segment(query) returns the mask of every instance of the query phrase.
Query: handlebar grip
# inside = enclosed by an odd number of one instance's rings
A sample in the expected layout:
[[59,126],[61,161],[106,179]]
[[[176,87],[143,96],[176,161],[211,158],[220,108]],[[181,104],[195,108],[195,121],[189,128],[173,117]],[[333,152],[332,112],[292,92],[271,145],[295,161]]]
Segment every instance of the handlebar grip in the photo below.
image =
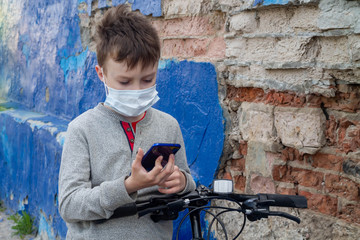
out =
[[287,207],[300,208],[307,208],[307,200],[304,196],[296,195],[290,195],[272,194],[256,194],[259,196],[259,200],[271,200],[275,201],[268,204],[271,206]]
[[[128,203],[130,204],[126,204],[116,209],[113,214],[109,219],[118,218],[123,217],[131,216],[137,214],[138,210],[137,209],[136,203]],[[100,219],[94,221],[95,223],[100,224],[106,222],[108,219]]]
[[126,204],[120,207],[115,210],[113,216],[112,214],[111,218],[115,218],[131,216],[137,214],[137,212],[138,212],[136,203],[128,203],[130,204]]

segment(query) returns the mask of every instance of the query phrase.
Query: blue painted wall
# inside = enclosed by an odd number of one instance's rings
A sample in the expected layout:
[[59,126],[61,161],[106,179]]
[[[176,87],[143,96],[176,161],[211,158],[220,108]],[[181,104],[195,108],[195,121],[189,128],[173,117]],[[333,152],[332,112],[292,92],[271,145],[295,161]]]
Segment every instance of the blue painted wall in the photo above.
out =
[[291,0],[253,0],[253,6],[257,6],[264,5],[262,6],[277,5],[285,5],[291,2]]
[[[26,209],[35,217],[40,232],[44,232],[52,239],[58,236],[65,238],[66,226],[60,217],[57,208],[57,184],[64,133],[69,121],[104,99],[104,87],[98,79],[94,68],[97,62],[95,54],[81,43],[78,5],[86,3],[91,6],[92,0],[41,0],[37,1],[25,0],[10,0],[5,3],[0,1],[0,102],[1,109],[8,109],[0,112],[0,197],[11,211]],[[158,89],[161,100],[157,103],[156,107],[174,116],[181,125],[187,150],[188,161],[195,179],[206,185],[211,183],[222,151],[224,130],[222,114],[218,99],[216,72],[213,64],[171,60],[162,60],[160,64],[158,75]],[[161,17],[161,1],[129,0],[134,10],[138,9],[145,14]],[[98,7],[106,7],[106,1],[99,0]],[[126,1],[112,0],[114,6]],[[185,230],[184,236],[189,234],[189,229]],[[86,11],[91,15],[91,7]]]

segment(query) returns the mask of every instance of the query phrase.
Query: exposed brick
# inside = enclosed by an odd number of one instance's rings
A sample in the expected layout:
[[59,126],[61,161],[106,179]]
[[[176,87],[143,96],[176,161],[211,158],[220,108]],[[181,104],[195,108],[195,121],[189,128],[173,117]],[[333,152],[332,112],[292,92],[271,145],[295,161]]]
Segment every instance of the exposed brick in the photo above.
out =
[[335,198],[329,196],[318,194],[314,194],[309,192],[303,191],[299,191],[299,195],[305,196],[307,198],[308,202],[308,208],[312,210],[320,212],[328,215],[335,216],[337,215],[337,210],[338,200]]
[[282,92],[271,90],[269,92],[265,93],[263,89],[257,88],[252,88],[246,87],[236,88],[233,86],[228,86],[228,97],[236,101],[258,102],[262,102],[273,105],[278,106],[301,107],[320,107],[322,103],[326,109],[327,108],[348,112],[355,112],[360,109],[360,90],[355,87],[352,88],[352,91],[346,93],[342,93],[337,90],[335,97],[331,98],[326,97],[313,94],[303,95],[305,94],[297,94],[290,91]]
[[157,29],[161,37],[168,37],[191,36],[205,36],[212,35],[216,33],[215,25],[211,23],[209,16],[198,16],[194,17],[187,17],[164,20],[153,21],[153,24]]
[[280,160],[281,158],[281,154],[270,152],[266,152],[266,158],[268,162],[268,166],[272,166],[276,160]]
[[250,187],[253,193],[275,193],[275,186],[273,181],[272,180],[272,179],[255,174],[252,174],[251,176],[250,183]]
[[360,87],[355,88],[354,86],[354,90],[352,92],[344,93],[337,91],[335,97],[331,98],[322,97],[321,99],[324,104],[324,107],[347,112],[355,112],[360,109]]
[[165,21],[163,20],[157,20],[153,19],[150,21],[152,25],[156,30],[158,32],[160,39],[163,35],[163,33],[162,33],[164,26]]
[[277,187],[276,189],[276,193],[278,194],[293,195],[297,195],[298,193],[298,192],[297,188],[287,188]]
[[242,154],[244,156],[248,155],[247,154],[247,150],[248,146],[246,141],[241,141],[239,145],[239,150],[240,154]]
[[233,170],[240,171],[245,171],[245,158],[240,158],[242,159],[235,159],[231,160],[231,167]]
[[287,106],[298,107],[302,107],[304,106],[306,101],[306,97],[303,95],[299,96],[294,93],[278,92],[272,90],[267,94],[265,102],[267,103],[278,106]]
[[345,161],[344,161],[342,166],[344,173],[351,175],[360,179],[360,160],[355,160],[349,159]]
[[232,86],[228,86],[228,92],[227,90],[228,96],[228,98],[233,99],[233,100],[243,102],[243,101],[250,102],[259,102],[263,101],[265,94],[263,89],[257,88],[246,88],[248,87],[240,88],[236,88]]
[[341,206],[341,208],[338,214],[338,216],[339,218],[349,222],[354,223],[360,224],[360,203],[356,203],[358,204],[347,204],[343,206]]
[[164,39],[163,43],[162,56],[164,58],[180,57],[181,58],[190,58],[200,56],[206,56],[207,50],[207,48],[210,42],[210,39],[206,38],[207,39]]
[[286,148],[282,150],[281,155],[281,159],[284,161],[295,161],[302,162],[304,158],[304,154],[303,154],[298,150],[294,148],[286,147]]
[[322,182],[324,177],[323,173],[313,171],[305,169],[291,167],[286,165],[275,165],[273,168],[272,175],[273,173],[273,178],[275,181],[288,182],[301,185],[301,186],[310,187],[317,189],[321,189],[322,187]]
[[338,175],[330,174],[326,174],[325,177],[325,185],[326,191],[330,193],[335,194],[340,197],[343,197],[353,201],[359,201],[360,199],[360,184],[357,183],[348,178],[343,177]]
[[245,190],[246,182],[246,177],[242,175],[236,175],[238,176],[234,176],[234,182],[235,180],[234,186],[235,190],[242,192],[246,191]]
[[313,163],[312,161],[312,166],[316,168],[322,168],[340,172],[341,170],[342,172],[342,166],[344,159],[341,157],[329,154],[319,153],[318,153],[312,156]]
[[341,152],[349,153],[350,152],[355,152],[360,150],[360,122],[356,121],[352,121],[345,118],[340,119],[336,119],[332,114],[327,121],[326,126],[327,126],[326,133],[327,144],[330,146],[335,146]]
[[208,47],[207,57],[213,59],[221,59],[225,57],[225,53],[226,45],[223,37],[214,37],[216,38],[212,39]]
[[309,107],[320,107],[322,102],[322,97],[318,95],[312,94],[308,94],[310,95],[306,95],[306,103],[308,106]]
[[227,172],[226,171],[222,177],[222,179],[232,180],[232,178],[231,173]]
[[346,119],[340,119],[339,121],[338,140],[338,144],[340,148],[341,149],[346,153],[353,152],[357,151],[360,147],[360,123],[358,122],[351,121]]
[[326,129],[325,136],[326,134],[326,139],[328,146],[332,146],[336,144],[337,140],[337,134],[338,122],[335,117],[331,115],[327,121],[326,122]]
[[[232,99],[236,101],[257,102],[262,102],[273,105],[278,106],[304,107],[307,100],[306,95],[297,95],[292,92],[279,92],[272,90],[266,93],[265,93],[263,89],[259,88],[252,88],[246,87],[236,88],[232,86],[228,86],[228,98]],[[320,103],[317,105],[320,106]]]
[[343,149],[345,153],[354,152],[359,150],[360,148],[360,126],[356,126],[358,127],[354,127],[348,130],[347,133],[348,138],[345,139],[343,143]]

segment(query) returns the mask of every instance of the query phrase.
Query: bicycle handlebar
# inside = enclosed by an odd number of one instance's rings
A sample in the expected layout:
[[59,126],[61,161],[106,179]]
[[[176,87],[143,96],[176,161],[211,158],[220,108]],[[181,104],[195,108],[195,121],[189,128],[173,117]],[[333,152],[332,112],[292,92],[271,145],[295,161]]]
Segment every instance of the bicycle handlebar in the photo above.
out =
[[[254,221],[271,216],[281,216],[300,223],[300,219],[287,213],[279,212],[273,212],[269,211],[269,206],[300,208],[307,208],[307,200],[304,196],[275,194],[260,194],[252,195],[229,193],[215,193],[201,184],[195,191],[182,195],[168,195],[161,197],[152,198],[147,201],[131,203],[122,206],[115,210],[113,215],[110,218],[126,217],[138,214],[139,217],[149,214],[158,215],[151,218],[155,221],[164,220],[172,220],[177,218],[179,212],[186,209],[190,206],[195,207],[205,206],[211,199],[224,199],[243,204],[240,211],[244,213],[250,221]],[[99,220],[95,220],[96,223],[102,223],[108,220],[106,219]],[[162,215],[158,213],[162,211]]]

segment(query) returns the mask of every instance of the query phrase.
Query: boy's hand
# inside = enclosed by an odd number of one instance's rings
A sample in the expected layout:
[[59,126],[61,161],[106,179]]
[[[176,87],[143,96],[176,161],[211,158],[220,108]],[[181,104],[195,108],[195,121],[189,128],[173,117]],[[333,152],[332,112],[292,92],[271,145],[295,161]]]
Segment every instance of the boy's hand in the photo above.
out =
[[130,176],[125,180],[125,187],[128,193],[130,194],[139,190],[145,188],[158,185],[167,181],[168,177],[172,175],[175,169],[175,165],[174,164],[175,160],[173,155],[169,157],[169,160],[166,166],[163,168],[161,164],[162,156],[158,157],[156,161],[153,169],[149,172],[146,171],[141,164],[141,161],[144,155],[143,149],[139,148],[139,149],[134,162],[132,164],[132,171]]
[[[183,191],[186,186],[186,178],[183,172],[182,173],[176,164],[174,167],[174,170],[172,174],[162,182],[158,184],[159,188],[159,192],[166,194],[178,193],[179,192]],[[169,161],[171,158],[174,159],[174,155],[172,153],[169,158]]]

